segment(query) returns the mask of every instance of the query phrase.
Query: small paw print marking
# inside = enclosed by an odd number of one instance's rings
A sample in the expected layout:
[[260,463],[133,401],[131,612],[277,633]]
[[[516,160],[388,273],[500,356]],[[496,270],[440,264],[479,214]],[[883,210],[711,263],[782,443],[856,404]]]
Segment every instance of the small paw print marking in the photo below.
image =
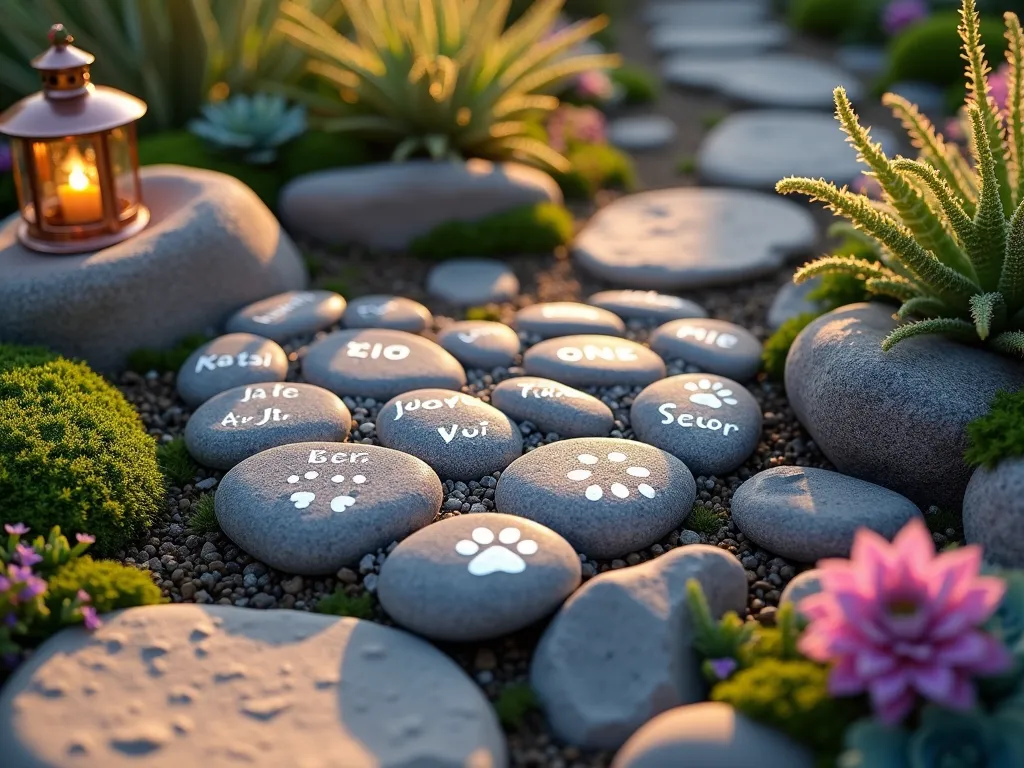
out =
[[331,506],[332,511],[337,512],[343,512],[348,508],[355,504],[356,499],[347,495],[342,495],[332,499],[330,507]]
[[291,495],[290,500],[294,505],[296,509],[307,509],[315,499],[315,494],[303,491],[301,492],[296,492]]
[[[308,491],[297,491],[290,496],[290,500],[294,505],[296,509],[307,509],[316,498],[316,494]],[[342,512],[356,503],[356,498],[350,495],[339,495],[331,500],[330,507],[334,512]],[[316,480],[320,475],[315,471],[307,471],[300,477],[297,473],[287,477],[287,483],[293,485],[298,483],[302,480]],[[367,482],[367,478],[360,474],[351,477],[351,482],[357,485],[361,485]],[[346,478],[342,475],[334,475],[330,479],[333,484],[339,484],[344,482]]]
[[475,576],[484,576],[496,573],[505,573],[514,574],[524,572],[527,563],[522,556],[531,556],[540,549],[535,541],[528,539],[521,539],[521,532],[515,527],[506,527],[498,533],[496,545],[494,532],[486,528],[478,527],[472,531],[471,538],[458,541],[455,546],[456,553],[465,557],[472,557],[468,565],[468,572]]
[[[572,470],[567,473],[567,478],[575,482],[581,482],[591,479],[593,475],[593,471],[581,468]],[[600,501],[604,496],[604,491],[599,484],[589,484],[583,493],[589,501]],[[614,482],[608,487],[611,494],[620,499],[628,498],[630,494],[629,488],[621,482]],[[637,478],[648,478],[651,473],[647,468],[639,466],[628,466],[625,471],[627,475]],[[640,483],[637,488],[637,492],[649,499],[656,497],[656,490],[647,483]],[[598,457],[588,454],[582,454],[577,457],[578,461],[585,466],[595,466],[601,461]],[[628,457],[620,452],[612,452],[607,455],[608,461],[613,464],[620,464],[627,461]]]
[[722,383],[716,380],[713,384],[710,380],[702,378],[697,382],[688,382],[683,386],[692,393],[689,398],[691,402],[717,409],[721,408],[723,404],[736,405],[738,401],[734,398],[731,390],[724,388]]

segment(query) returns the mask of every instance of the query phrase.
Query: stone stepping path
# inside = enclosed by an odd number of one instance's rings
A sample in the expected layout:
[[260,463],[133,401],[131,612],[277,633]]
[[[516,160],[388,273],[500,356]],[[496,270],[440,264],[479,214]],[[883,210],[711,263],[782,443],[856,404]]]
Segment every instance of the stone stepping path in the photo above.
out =
[[842,67],[858,75],[868,78],[876,77],[885,69],[887,61],[885,48],[867,45],[848,45],[840,48],[836,53],[836,62]]
[[630,340],[600,335],[576,335],[549,339],[533,346],[524,354],[523,367],[527,374],[547,378],[573,386],[645,386],[666,376],[666,369],[662,358],[648,348]]
[[680,359],[707,372],[730,377],[739,381],[747,381],[754,378],[761,366],[762,345],[754,335],[740,326],[724,321],[705,318],[674,320],[656,329],[650,339],[650,347],[666,360]]
[[474,306],[507,301],[518,295],[520,287],[519,281],[514,272],[505,264],[497,260],[460,258],[448,260],[432,268],[427,277],[426,286],[428,294],[458,306]]
[[552,380],[535,377],[516,377],[500,382],[491,393],[491,404],[517,422],[529,422],[548,433],[554,433],[564,438],[606,436],[614,427],[614,416],[610,408],[595,397]]
[[765,22],[771,13],[771,3],[767,0],[693,0],[684,3],[665,0],[661,2],[649,2],[644,10],[643,17],[650,25],[655,26],[667,24],[696,27],[752,26]]
[[710,54],[722,56],[737,55],[747,55],[783,47],[789,42],[790,34],[786,26],[772,22],[748,26],[694,26],[687,24],[667,24],[654,27],[649,36],[649,43],[652,49],[659,54]]
[[371,295],[355,299],[349,303],[342,319],[343,325],[347,328],[377,328],[419,333],[429,327],[433,321],[432,313],[423,305],[408,298],[385,295]]
[[652,114],[639,116],[620,117],[610,122],[607,130],[609,143],[621,149],[632,152],[659,149],[670,145],[676,137],[677,128],[673,120],[665,116]]
[[605,309],[574,302],[553,302],[530,305],[518,311],[514,320],[514,328],[520,332],[546,339],[577,334],[595,334],[617,336],[625,336],[625,324],[616,314]]
[[335,292],[318,290],[314,291],[292,291],[267,298],[244,307],[229,319],[225,326],[228,333],[251,333],[281,342],[297,336],[311,334],[330,327],[340,321],[346,309],[346,300]]
[[288,356],[278,343],[264,337],[246,333],[235,333],[222,336],[200,347],[188,357],[178,373],[176,381],[177,392],[188,406],[196,407],[221,392],[243,385],[285,380],[288,370]]
[[520,350],[520,341],[516,332],[505,324],[491,321],[458,321],[447,326],[437,334],[438,344],[453,355],[459,362],[468,367],[488,369],[511,366]]
[[675,296],[660,294],[655,291],[647,291],[620,289],[599,292],[588,298],[588,303],[615,313],[624,320],[635,320],[666,322],[676,319],[691,317],[706,317],[707,313],[704,308],[692,301]]

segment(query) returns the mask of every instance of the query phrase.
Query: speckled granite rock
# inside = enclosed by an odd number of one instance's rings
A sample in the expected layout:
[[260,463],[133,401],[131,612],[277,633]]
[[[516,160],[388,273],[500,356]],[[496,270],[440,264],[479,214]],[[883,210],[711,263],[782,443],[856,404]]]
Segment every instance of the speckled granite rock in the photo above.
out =
[[994,469],[978,468],[970,478],[963,504],[963,522],[966,541],[983,545],[987,560],[1007,568],[1024,568],[1024,458],[1006,458]]

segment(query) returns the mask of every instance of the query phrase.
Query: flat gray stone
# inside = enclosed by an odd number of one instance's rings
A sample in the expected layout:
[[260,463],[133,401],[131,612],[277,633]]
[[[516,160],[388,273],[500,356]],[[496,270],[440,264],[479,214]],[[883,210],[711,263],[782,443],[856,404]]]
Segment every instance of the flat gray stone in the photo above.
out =
[[447,261],[432,268],[427,278],[426,289],[431,295],[457,306],[474,306],[509,301],[519,293],[520,283],[514,272],[504,263],[496,260],[476,258],[461,258]]
[[974,472],[968,485],[963,503],[963,525],[967,542],[980,544],[984,549],[985,560],[1007,568],[1024,568],[1024,460],[1017,457],[1006,457],[995,469],[979,468]]
[[859,528],[867,528],[891,540],[912,518],[921,516],[920,510],[909,500],[895,492],[859,479],[822,469],[787,466],[779,466],[760,472],[743,483],[733,495],[731,510],[733,521],[748,538],[770,552],[798,562],[814,563],[823,558],[849,557],[855,534]]
[[554,732],[562,741],[585,748],[615,749],[622,745],[636,730],[662,711],[706,699],[707,692],[698,657],[692,648],[695,629],[686,601],[687,581],[697,579],[704,591],[715,618],[731,610],[743,614],[748,596],[745,572],[736,557],[715,547],[698,544],[674,549],[650,562],[604,573],[590,580],[568,600],[549,625],[533,656],[529,678]]
[[623,319],[652,320],[663,323],[676,319],[691,317],[706,317],[707,313],[704,308],[692,301],[678,297],[659,293],[655,291],[647,291],[623,289],[604,291],[592,295],[587,301],[593,305],[611,311]]
[[386,163],[319,171],[293,180],[282,190],[279,208],[283,220],[291,230],[327,243],[341,245],[353,243],[386,250],[405,250],[417,238],[450,221],[475,221],[503,211],[544,202],[562,203],[562,193],[552,178],[538,169],[515,163],[494,164],[484,160],[437,162],[416,159],[398,163]]
[[789,320],[805,313],[819,314],[821,310],[817,302],[810,300],[809,295],[820,286],[821,280],[816,277],[799,284],[788,281],[780,289],[772,303],[767,316],[767,325],[770,330],[776,330]]
[[928,115],[932,115],[938,118],[947,115],[948,98],[944,89],[932,83],[919,81],[901,81],[890,85],[887,90],[902,96],[918,106],[919,110]]
[[503,323],[488,321],[458,321],[447,326],[436,335],[438,344],[453,355],[462,364],[471,368],[491,369],[501,367],[506,368],[512,365],[520,350],[520,341],[517,333],[511,328]]
[[854,304],[824,315],[809,325],[797,338],[787,357],[785,378],[788,397],[797,416],[819,448],[840,472],[895,490],[925,509],[933,504],[948,509],[960,508],[972,472],[962,458],[967,446],[966,425],[986,413],[998,390],[1016,391],[1024,385],[1024,363],[935,335],[910,339],[883,353],[880,341],[895,328],[891,307],[874,304]]
[[492,512],[449,517],[414,533],[389,554],[380,572],[377,594],[385,611],[400,625],[426,637],[442,641],[469,642],[493,639],[522,629],[551,614],[581,583],[581,563],[574,549],[558,534],[532,521]]
[[610,408],[600,400],[593,396],[551,380],[534,377],[517,377],[501,381],[490,394],[491,404],[517,422],[529,421],[545,432],[554,433],[565,438],[607,436],[614,427],[614,416]]
[[307,384],[286,382],[266,382],[237,387],[218,394],[199,407],[188,421],[184,435],[185,443],[191,456],[203,466],[221,469],[229,469],[248,457],[277,446],[310,441],[341,441],[347,436],[351,425],[351,414],[340,398],[327,390]]
[[643,15],[645,20],[653,26],[666,24],[697,27],[752,26],[764,21],[771,15],[771,0],[691,0],[687,2],[678,2],[674,0],[663,0],[646,4]]
[[480,764],[506,768],[506,743],[493,711],[480,689],[448,656],[409,634],[367,621],[296,611],[260,611],[229,606],[181,604],[138,607],[108,615],[95,634],[68,628],[45,642],[14,674],[0,695],[0,749],[6,768],[76,765],[85,768],[155,768],[159,766],[244,765],[254,768],[279,768],[286,765],[403,768],[416,764],[452,768]]
[[653,27],[648,36],[649,46],[659,54],[685,53],[690,54],[712,54],[721,56],[744,55],[783,47],[789,42],[790,36],[788,28],[782,24],[771,22],[748,26],[727,24],[720,26],[693,26],[688,23],[669,23]]
[[236,333],[251,333],[282,342],[297,336],[313,334],[338,323],[346,311],[346,300],[337,293],[321,290],[306,291],[291,291],[260,300],[242,309],[230,318],[226,325],[227,332]]
[[637,442],[610,438],[578,438],[555,442],[533,450],[511,464],[499,479],[495,494],[495,506],[501,512],[531,519],[559,533],[578,550],[594,558],[611,559],[644,549],[680,526],[692,508],[696,490],[694,477],[682,462],[660,449]]
[[687,374],[671,377],[655,383],[641,392],[631,405],[630,420],[638,439],[667,451],[683,461],[694,475],[721,477],[735,469],[750,457],[756,449],[761,436],[762,416],[759,404],[742,385],[723,377],[703,374]]
[[419,333],[428,328],[433,322],[432,314],[424,305],[409,298],[385,295],[371,295],[354,299],[349,303],[342,320],[345,327],[350,329],[363,328],[377,328]]
[[597,334],[607,336],[625,336],[625,324],[616,314],[604,309],[575,302],[552,302],[529,305],[518,311],[514,320],[514,328],[520,332],[539,336],[543,339],[583,334]]
[[844,45],[836,53],[837,64],[855,74],[869,78],[873,78],[881,74],[887,65],[887,54],[884,46],[862,45]]
[[779,603],[780,607],[784,605],[792,603],[796,609],[802,599],[823,591],[823,587],[820,576],[821,572],[817,569],[810,569],[794,577],[787,585],[780,596]]
[[362,396],[384,400],[414,389],[436,387],[459,390],[466,382],[465,371],[453,356],[435,343],[416,335],[401,331],[382,329],[337,331],[312,344],[303,359],[303,374],[308,381],[345,396]]
[[16,239],[17,216],[0,223],[0,323],[4,342],[46,346],[66,356],[85,359],[92,367],[109,373],[123,367],[131,351],[172,347],[185,337],[218,328],[238,307],[271,294],[306,287],[306,269],[296,248],[274,216],[250,189],[233,177],[210,171],[174,166],[150,166],[140,170],[143,195],[153,218],[139,235],[100,251],[70,256],[52,257],[24,249]]
[[677,128],[673,120],[667,116],[652,114],[616,118],[609,123],[607,131],[609,144],[627,151],[638,151],[659,149],[673,143],[677,133]]
[[589,272],[609,282],[626,287],[658,290],[691,289],[742,282],[776,272],[790,256],[809,253],[817,244],[817,224],[809,211],[795,202],[776,196],[747,191],[697,188],[675,188],[626,196],[601,209],[588,223],[574,242],[574,259]]
[[665,364],[662,359],[648,348],[629,340],[599,335],[579,335],[556,338],[540,342],[526,351],[523,364],[526,373],[550,379],[573,386],[645,386],[666,376]]
[[671,321],[655,330],[650,339],[650,347],[666,360],[680,359],[709,373],[725,376],[741,381],[748,381],[756,375],[761,365],[762,345],[754,335],[740,326],[724,321],[705,318],[696,318]]
[[506,415],[476,397],[447,389],[419,389],[396,396],[381,408],[376,420],[377,435],[382,445],[413,455],[425,462],[445,480],[478,480],[486,475],[501,471],[522,455],[523,442],[520,430]]
[[339,568],[357,564],[363,556],[402,539],[432,521],[443,501],[443,490],[437,475],[425,463],[407,454],[374,445],[333,442],[307,442],[277,447],[263,452],[237,465],[220,481],[215,498],[216,516],[224,533],[251,556],[283,572],[316,575],[334,574]]
[[195,407],[221,392],[243,385],[285,380],[288,370],[288,358],[283,349],[274,341],[248,333],[235,333],[221,336],[198,348],[184,363],[178,373],[176,383],[178,393],[188,405]]

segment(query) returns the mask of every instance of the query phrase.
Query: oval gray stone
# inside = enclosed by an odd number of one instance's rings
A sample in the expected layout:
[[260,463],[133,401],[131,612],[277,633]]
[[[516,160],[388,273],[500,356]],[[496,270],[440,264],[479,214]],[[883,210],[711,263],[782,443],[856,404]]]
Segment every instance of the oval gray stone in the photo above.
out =
[[250,555],[286,573],[325,575],[357,563],[364,556],[403,538],[434,520],[443,500],[443,490],[437,475],[424,462],[403,453],[375,445],[328,442],[306,442],[269,449],[238,464],[218,484],[214,509],[223,532]]
[[623,319],[654,320],[662,323],[677,319],[692,317],[706,317],[707,313],[704,308],[692,301],[674,296],[661,294],[655,291],[647,291],[623,289],[605,291],[594,294],[588,299],[588,303],[614,313]]
[[518,377],[504,380],[495,387],[490,396],[492,405],[518,422],[529,421],[545,432],[553,432],[564,438],[607,436],[614,427],[614,415],[607,405],[595,397],[552,380],[534,377]]
[[338,294],[330,291],[316,290],[312,291],[290,291],[248,305],[231,317],[226,324],[226,330],[231,333],[251,333],[282,342],[296,336],[311,334],[339,323],[346,309],[346,300]]
[[472,306],[509,301],[519,293],[520,283],[514,272],[505,263],[492,259],[463,258],[449,260],[432,268],[428,274],[426,286],[428,292],[433,296],[458,306]]
[[660,54],[712,54],[717,56],[742,55],[783,47],[789,40],[789,31],[783,24],[769,22],[750,26],[738,26],[731,24],[715,27],[695,27],[684,24],[668,24],[656,26],[648,36],[651,47]]
[[465,371],[453,356],[435,343],[416,335],[401,331],[382,329],[337,331],[312,344],[308,349],[302,363],[303,374],[308,381],[345,396],[360,396],[386,400],[403,392],[426,387],[436,387],[459,390],[466,382]]
[[179,395],[188,405],[195,407],[221,392],[242,385],[285,380],[288,370],[288,357],[278,343],[254,334],[236,333],[219,337],[200,347],[188,357],[177,374],[176,387]]
[[741,385],[724,377],[702,374],[687,374],[668,378],[644,389],[633,402],[630,413],[631,423],[638,439],[667,451],[683,461],[694,475],[721,477],[740,466],[756,449],[761,436],[762,418],[760,407],[752,395]]
[[581,334],[598,334],[608,336],[625,336],[625,325],[617,315],[604,309],[575,302],[552,302],[531,305],[523,308],[515,315],[514,326],[517,331],[538,335],[545,339]]
[[797,575],[787,584],[779,599],[779,607],[789,604],[793,604],[795,609],[803,599],[812,595],[820,593],[823,589],[820,570],[812,568]]
[[810,299],[809,295],[819,287],[821,283],[820,278],[816,277],[799,284],[788,281],[781,287],[771,305],[767,315],[767,327],[774,331],[781,327],[785,322],[802,314],[809,313],[817,315],[821,313],[818,303]]
[[692,508],[696,490],[694,477],[682,462],[660,449],[637,442],[610,438],[577,438],[545,445],[528,453],[510,465],[499,479],[495,494],[495,505],[498,511],[531,519],[559,533],[579,551],[598,559],[611,559],[644,549],[680,526]]
[[472,368],[491,369],[499,367],[507,368],[513,364],[520,350],[520,341],[517,333],[511,328],[503,323],[488,321],[458,321],[447,326],[437,334],[438,343],[464,365]]
[[488,640],[517,631],[551,614],[581,583],[581,563],[574,549],[559,534],[529,520],[493,512],[454,516],[425,527],[404,540],[387,558],[380,572],[377,594],[385,611],[400,625],[434,640],[461,642]]
[[1018,457],[1006,457],[993,469],[979,467],[972,476],[967,488],[963,504],[963,526],[967,542],[980,544],[983,548],[986,560],[1006,568],[1024,569],[1024,460]]
[[669,117],[655,114],[618,117],[608,125],[608,140],[610,144],[626,151],[638,151],[658,149],[671,144],[677,135],[676,123]]
[[646,5],[643,14],[645,21],[652,25],[668,24],[693,27],[754,26],[771,16],[771,0],[692,0],[682,3],[672,0],[657,0]]
[[424,461],[445,480],[476,480],[504,469],[522,454],[522,436],[520,430],[507,416],[476,397],[447,389],[419,389],[404,393],[392,399],[380,409],[376,422],[377,435],[382,445],[410,454]]
[[201,405],[189,419],[184,435],[185,443],[191,456],[204,466],[220,469],[229,469],[245,459],[273,447],[310,441],[341,441],[347,436],[351,425],[351,415],[344,403],[333,393],[313,385],[298,383],[267,382],[233,388],[219,394]]
[[650,348],[667,360],[680,359],[709,373],[725,376],[741,382],[754,378],[760,368],[763,347],[756,337],[741,326],[721,320],[698,318],[672,321],[656,329],[650,339]]
[[369,295],[352,300],[348,305],[342,320],[345,328],[378,328],[420,333],[431,325],[433,321],[432,314],[425,306],[408,298],[386,295]]
[[802,563],[813,563],[823,558],[849,556],[856,531],[865,527],[891,540],[907,522],[922,513],[913,503],[899,494],[871,483],[824,469],[788,466],[779,466],[760,472],[743,483],[734,493],[731,508],[733,521],[748,538],[773,553]]
[[664,361],[648,348],[629,340],[599,335],[578,335],[545,340],[527,350],[524,356],[523,367],[528,374],[552,379],[561,383],[576,386],[645,386],[664,377],[666,373]]

